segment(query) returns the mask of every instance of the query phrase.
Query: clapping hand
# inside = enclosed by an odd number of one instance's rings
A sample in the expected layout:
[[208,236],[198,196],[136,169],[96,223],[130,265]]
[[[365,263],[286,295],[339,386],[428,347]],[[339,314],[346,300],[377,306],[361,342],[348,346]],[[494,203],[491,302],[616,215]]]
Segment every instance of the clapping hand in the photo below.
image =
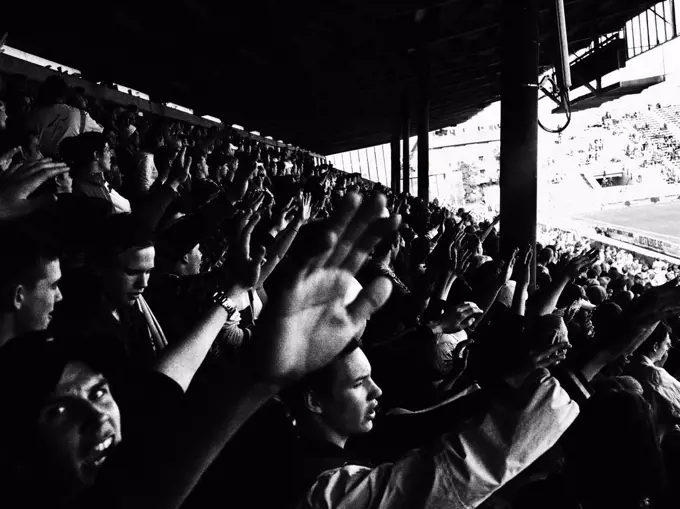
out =
[[331,218],[323,235],[322,247],[316,253],[311,253],[302,266],[297,269],[278,295],[273,295],[260,318],[259,338],[253,342],[254,354],[260,375],[267,383],[280,387],[324,366],[334,358],[364,326],[366,320],[387,301],[392,289],[391,282],[385,278],[378,278],[361,290],[357,297],[347,304],[348,292],[356,282],[354,277],[381,239],[397,229],[399,224],[399,216],[383,219],[379,218],[386,206],[386,198],[380,195],[362,205],[360,195],[350,192],[344,199],[338,212]]
[[184,183],[188,179],[192,162],[192,157],[186,155],[186,148],[184,145],[175,159],[168,180],[170,185],[175,189]]
[[43,160],[13,165],[0,174],[0,220],[10,220],[19,218],[29,214],[50,202],[55,201],[53,196],[29,199],[30,195],[44,183],[55,176],[68,172],[70,168],[64,163],[54,162],[50,159]]
[[4,171],[8,170],[12,163],[14,157],[18,152],[23,154],[23,150],[20,145],[11,149],[5,153],[0,155],[0,172],[4,172]]

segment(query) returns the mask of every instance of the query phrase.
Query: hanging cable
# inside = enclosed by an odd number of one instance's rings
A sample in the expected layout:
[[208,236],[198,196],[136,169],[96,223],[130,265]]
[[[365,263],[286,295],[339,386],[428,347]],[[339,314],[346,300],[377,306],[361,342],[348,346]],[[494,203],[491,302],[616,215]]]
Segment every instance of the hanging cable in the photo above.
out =
[[[570,124],[572,115],[568,89],[560,89],[553,78],[549,76],[545,76],[541,81],[538,88],[547,96],[552,99],[555,103],[564,108],[566,115],[566,121],[564,125],[555,129],[548,128],[538,119],[539,126],[545,131],[552,134],[560,134],[565,131]],[[552,90],[547,88],[546,83],[552,85]]]

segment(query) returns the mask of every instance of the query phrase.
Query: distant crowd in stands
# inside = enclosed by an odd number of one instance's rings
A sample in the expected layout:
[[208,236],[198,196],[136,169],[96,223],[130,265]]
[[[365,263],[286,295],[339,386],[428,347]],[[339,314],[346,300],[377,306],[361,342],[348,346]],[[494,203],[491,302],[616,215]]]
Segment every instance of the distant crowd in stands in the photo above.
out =
[[[648,105],[647,111],[607,111],[599,118],[594,120],[580,133],[565,134],[558,137],[556,143],[565,145],[567,159],[574,158],[576,166],[590,166],[598,173],[624,175],[622,179],[605,181],[603,187],[614,185],[625,185],[646,182],[645,176],[657,170],[668,184],[677,184],[680,180],[680,174],[675,167],[680,155],[680,140],[671,129],[670,123],[680,128],[680,106],[662,106],[659,102],[656,106]],[[550,166],[555,166],[555,159],[553,155]],[[558,182],[559,174],[552,181]]]
[[[680,266],[657,258],[643,257],[628,250],[607,245],[604,249],[603,266],[605,270],[613,268],[626,277],[634,279],[633,283],[641,283],[648,287],[661,285],[674,278],[680,273]],[[576,233],[554,228],[543,228],[539,235],[539,242],[545,245],[551,245],[555,247],[557,256],[572,256],[590,242],[587,238]]]
[[[600,509],[677,508],[680,499],[680,385],[680,358],[672,349],[679,332],[680,286],[675,267],[639,269],[621,251],[597,249],[564,233],[536,245],[502,248],[498,219],[478,221],[463,209],[455,211],[343,174],[303,154],[257,144],[217,129],[206,130],[161,120],[143,126],[135,112],[122,108],[91,112],[59,78],[49,78],[34,105],[20,88],[0,95],[0,400],[0,505],[4,507],[191,509],[232,507]],[[647,284],[652,271],[669,281],[659,286]],[[537,265],[536,286],[531,280],[534,259]]]

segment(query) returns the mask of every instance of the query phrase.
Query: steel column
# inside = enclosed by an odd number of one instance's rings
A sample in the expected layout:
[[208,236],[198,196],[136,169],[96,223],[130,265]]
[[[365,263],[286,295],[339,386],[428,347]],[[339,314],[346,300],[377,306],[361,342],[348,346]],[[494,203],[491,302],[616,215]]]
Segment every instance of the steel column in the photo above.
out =
[[394,193],[399,193],[400,185],[400,167],[399,122],[399,116],[397,115],[392,134],[390,146],[391,164],[391,178],[390,187]]
[[407,93],[405,93],[402,103],[402,157],[403,179],[403,188],[405,193],[410,193],[410,150],[409,141],[411,128],[410,119],[410,101]]
[[430,68],[427,54],[423,48],[418,56],[418,73],[419,93],[418,116],[418,196],[428,202],[429,200],[429,124],[430,102],[429,92],[430,78]]
[[[537,160],[538,112],[539,29],[539,0],[503,0],[503,27],[501,117],[501,162],[500,177],[501,199],[501,251],[505,257],[516,247],[535,246],[536,240],[537,206]],[[536,256],[532,268],[531,286],[535,289],[536,273]]]

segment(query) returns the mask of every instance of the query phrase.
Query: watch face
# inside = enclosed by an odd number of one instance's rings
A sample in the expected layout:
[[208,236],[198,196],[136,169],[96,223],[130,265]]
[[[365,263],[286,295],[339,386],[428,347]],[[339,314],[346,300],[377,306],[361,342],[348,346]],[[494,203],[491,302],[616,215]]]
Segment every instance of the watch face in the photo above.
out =
[[226,298],[223,302],[222,304],[229,313],[230,316],[235,312],[237,311],[237,307],[233,301],[229,298]]

